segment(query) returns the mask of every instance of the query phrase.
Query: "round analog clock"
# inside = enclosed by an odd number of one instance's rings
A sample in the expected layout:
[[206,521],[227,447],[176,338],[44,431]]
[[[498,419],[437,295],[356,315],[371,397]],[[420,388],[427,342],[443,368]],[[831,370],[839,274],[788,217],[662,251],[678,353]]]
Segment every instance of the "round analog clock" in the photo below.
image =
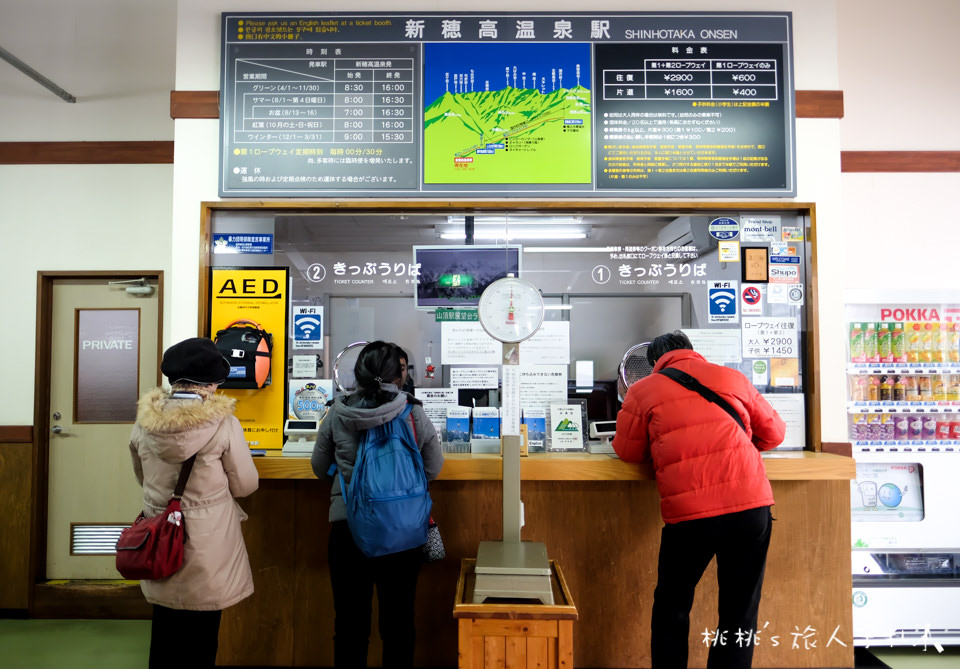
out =
[[515,343],[528,339],[540,328],[544,317],[544,302],[539,290],[530,282],[514,277],[507,277],[495,281],[487,287],[481,295],[478,306],[478,318],[483,329],[492,337],[500,342]]

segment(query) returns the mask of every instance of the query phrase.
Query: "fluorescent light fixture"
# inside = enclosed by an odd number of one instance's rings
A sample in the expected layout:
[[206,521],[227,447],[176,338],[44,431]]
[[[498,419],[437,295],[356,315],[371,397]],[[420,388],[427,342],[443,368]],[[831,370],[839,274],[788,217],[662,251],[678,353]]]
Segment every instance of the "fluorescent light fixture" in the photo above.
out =
[[591,252],[602,253],[608,253],[617,251],[617,247],[584,247],[580,246],[568,247],[549,247],[545,246],[541,247],[528,246],[524,246],[523,253],[587,253]]
[[[545,216],[541,217],[529,216],[514,217],[506,216],[476,216],[473,222],[473,236],[474,240],[491,241],[536,240],[575,240],[589,237],[591,227],[584,224],[581,216]],[[446,225],[438,225],[435,232],[439,238],[449,240],[465,240],[465,216],[448,216]]]
[[[473,236],[474,240],[494,241],[501,240],[509,241],[516,240],[569,240],[584,239],[588,237],[588,230],[584,229],[577,230],[551,229],[542,229],[490,227],[475,227]],[[450,240],[465,240],[465,234],[463,230],[442,230],[438,229],[437,233],[441,239]]]
[[[516,216],[502,215],[494,216],[481,215],[473,217],[475,226],[492,225],[509,227],[515,225],[525,226],[530,225],[544,225],[561,226],[570,225],[581,226],[583,222],[583,216]],[[465,222],[465,215],[447,216],[447,222],[452,225],[463,226]]]

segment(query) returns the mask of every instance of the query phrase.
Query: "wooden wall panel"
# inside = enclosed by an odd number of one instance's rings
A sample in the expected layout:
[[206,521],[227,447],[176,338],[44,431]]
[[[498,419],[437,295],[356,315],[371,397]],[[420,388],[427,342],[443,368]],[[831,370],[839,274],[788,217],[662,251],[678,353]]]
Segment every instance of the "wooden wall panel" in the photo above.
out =
[[[171,91],[170,102],[170,114],[172,119],[219,119],[219,91]],[[797,118],[843,118],[843,92],[838,90],[817,90],[813,91],[795,91]]]
[[174,141],[74,141],[72,142],[0,142],[0,164],[173,164]]
[[0,609],[27,610],[30,598],[30,580],[29,576],[32,506],[32,444],[0,442]]
[[312,526],[296,528],[296,483],[261,480],[259,490],[238,503],[250,517],[243,525],[244,537],[254,576],[255,594],[224,611],[221,624],[218,664],[236,665],[292,666],[294,654],[294,586],[296,575],[295,549],[298,533],[310,531]]
[[[545,542],[549,556],[561,566],[580,617],[573,624],[574,667],[649,667],[649,627],[661,524],[657,491],[653,481],[523,481],[526,524],[523,539]],[[333,615],[326,556],[329,483],[313,480],[262,480],[261,489],[242,505],[251,515],[245,530],[257,584],[256,595],[224,613],[220,664],[331,666]],[[843,566],[849,564],[849,481],[828,481],[774,481],[775,523],[760,614],[761,624],[769,622],[755,657],[756,667],[853,667],[851,575]],[[435,481],[431,488],[434,510],[447,550],[447,559],[422,567],[418,590],[416,667],[454,667],[458,657],[458,624],[452,615],[461,558],[474,558],[480,541],[502,538],[501,486],[499,481]],[[716,601],[715,569],[711,567],[700,585],[692,618],[691,666],[705,666],[706,654],[699,633],[715,623]],[[816,629],[817,648],[801,650],[792,648],[794,627]],[[380,644],[373,631],[370,666],[379,666]],[[835,627],[841,642],[828,643]],[[780,638],[775,648],[769,639],[773,634]]]
[[841,151],[841,171],[845,173],[902,173],[919,172],[928,173],[960,171],[960,151]]

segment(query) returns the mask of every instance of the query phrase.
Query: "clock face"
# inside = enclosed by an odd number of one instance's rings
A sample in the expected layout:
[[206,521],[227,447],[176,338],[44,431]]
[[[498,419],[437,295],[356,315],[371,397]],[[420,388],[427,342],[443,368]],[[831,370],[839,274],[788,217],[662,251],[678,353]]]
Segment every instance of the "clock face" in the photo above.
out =
[[480,298],[478,306],[478,315],[481,325],[488,334],[498,341],[512,343],[523,341],[533,335],[539,328],[542,323],[544,314],[544,303],[539,290],[529,282],[518,278],[508,277],[493,282],[485,289]]

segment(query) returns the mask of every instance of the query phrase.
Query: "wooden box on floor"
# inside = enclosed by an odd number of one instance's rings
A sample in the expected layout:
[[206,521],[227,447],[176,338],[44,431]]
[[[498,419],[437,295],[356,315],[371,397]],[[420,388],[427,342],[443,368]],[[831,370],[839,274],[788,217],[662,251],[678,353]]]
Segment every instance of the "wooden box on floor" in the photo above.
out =
[[573,623],[578,617],[577,611],[559,566],[550,559],[554,605],[547,605],[521,600],[496,600],[473,604],[476,559],[462,559],[453,614],[458,621],[459,651],[459,669],[481,669],[499,667],[573,669]]

